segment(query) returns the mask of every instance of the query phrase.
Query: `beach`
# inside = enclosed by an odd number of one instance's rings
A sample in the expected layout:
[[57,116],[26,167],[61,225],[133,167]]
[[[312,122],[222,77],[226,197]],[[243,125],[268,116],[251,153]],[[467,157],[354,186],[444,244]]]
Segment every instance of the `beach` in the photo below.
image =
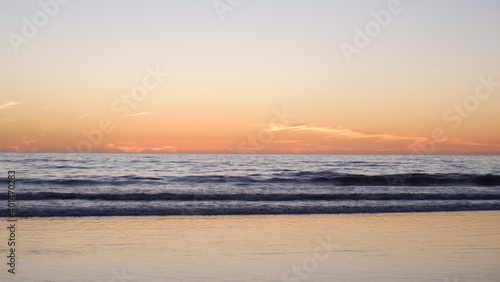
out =
[[0,173],[4,180],[0,186],[1,262],[0,281],[442,281],[500,281],[500,55],[500,1],[261,1],[222,0],[200,1],[103,1],[29,0],[3,1],[0,10],[2,40],[0,46]]
[[[5,269],[0,276],[0,280],[35,281],[242,281],[258,280],[275,281],[422,281],[494,281],[500,279],[500,212],[496,211],[470,212],[404,213],[323,215],[269,215],[134,217],[73,217],[19,218],[17,222],[16,274],[11,274]],[[3,244],[2,253],[7,251]]]

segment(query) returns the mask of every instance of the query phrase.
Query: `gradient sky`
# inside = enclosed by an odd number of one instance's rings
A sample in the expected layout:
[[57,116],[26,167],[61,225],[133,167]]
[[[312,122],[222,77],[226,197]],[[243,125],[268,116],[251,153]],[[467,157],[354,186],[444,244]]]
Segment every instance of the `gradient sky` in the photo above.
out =
[[[384,26],[376,23],[372,12],[387,10],[392,1],[274,0],[235,0],[119,1],[74,0],[64,5],[53,0],[27,1],[9,0],[0,4],[0,151],[45,152],[153,152],[208,153],[350,153],[500,154],[500,1],[409,1],[399,1],[398,10]],[[131,108],[119,100],[142,85],[144,79],[150,81],[148,69],[157,69],[169,74]],[[348,43],[355,47],[356,26],[362,30],[371,25],[380,27],[348,62],[340,46]],[[35,25],[37,31],[25,38],[27,21]],[[39,3],[48,3],[52,16],[46,13]],[[225,10],[221,18],[213,4]],[[108,133],[99,126],[108,122]],[[479,81],[490,79],[489,88]],[[128,107],[129,113],[125,116],[123,107]],[[288,118],[279,117],[284,110]]]

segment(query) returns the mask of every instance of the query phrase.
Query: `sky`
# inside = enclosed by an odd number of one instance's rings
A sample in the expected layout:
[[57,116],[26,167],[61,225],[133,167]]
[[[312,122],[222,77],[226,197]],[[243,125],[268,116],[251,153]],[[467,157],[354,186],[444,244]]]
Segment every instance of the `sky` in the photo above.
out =
[[155,0],[133,1],[61,0],[15,1],[0,2],[0,152],[119,152],[142,153],[263,153],[348,154],[500,154],[500,16],[500,2],[495,0],[473,1],[392,0],[388,1],[280,0]]

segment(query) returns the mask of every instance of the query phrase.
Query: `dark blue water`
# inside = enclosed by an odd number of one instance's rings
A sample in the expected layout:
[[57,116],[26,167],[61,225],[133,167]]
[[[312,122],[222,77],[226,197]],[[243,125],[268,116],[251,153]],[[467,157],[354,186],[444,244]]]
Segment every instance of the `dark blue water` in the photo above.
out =
[[[64,216],[181,215],[275,214],[364,213],[487,210],[500,210],[500,156],[419,156],[401,155],[397,156],[343,155],[199,155],[125,154],[57,154],[1,153],[0,170],[7,178],[7,171],[16,170],[16,216]],[[4,193],[0,194],[5,204],[7,198],[7,182],[5,182]],[[7,207],[1,216],[8,216]]]

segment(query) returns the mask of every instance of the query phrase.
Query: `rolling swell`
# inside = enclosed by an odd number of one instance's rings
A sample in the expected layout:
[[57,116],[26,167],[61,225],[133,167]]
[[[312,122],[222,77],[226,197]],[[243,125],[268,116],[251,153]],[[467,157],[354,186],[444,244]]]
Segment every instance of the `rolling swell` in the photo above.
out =
[[165,176],[143,177],[131,175],[119,176],[105,178],[101,177],[97,179],[75,178],[51,179],[23,179],[22,182],[28,184],[70,186],[124,185],[134,185],[147,183],[154,185],[166,185],[174,183],[223,183],[244,184],[249,185],[254,184],[277,183],[299,183],[315,185],[356,186],[428,186],[443,185],[448,186],[452,185],[457,186],[473,185],[484,186],[500,186],[500,175],[486,174],[482,175],[478,174],[431,174],[421,173],[399,174],[377,175],[343,174],[325,171],[321,172],[312,172],[302,171],[300,172],[284,172],[267,175],[234,176],[228,175],[199,175],[177,176]]

